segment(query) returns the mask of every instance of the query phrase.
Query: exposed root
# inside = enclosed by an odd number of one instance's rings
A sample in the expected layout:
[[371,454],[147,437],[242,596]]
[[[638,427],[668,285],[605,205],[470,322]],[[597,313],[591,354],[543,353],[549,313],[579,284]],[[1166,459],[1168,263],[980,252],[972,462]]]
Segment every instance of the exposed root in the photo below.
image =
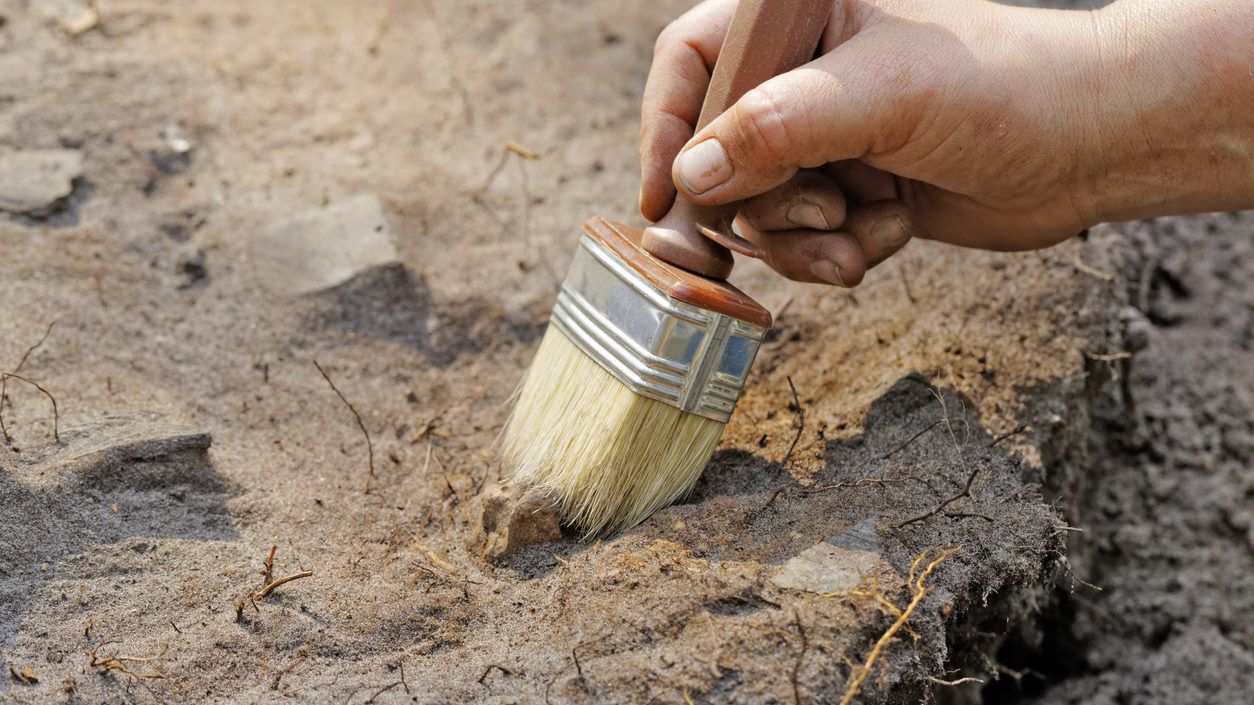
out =
[[877,662],[882,659],[885,650],[902,628],[909,630],[908,621],[930,590],[925,582],[938,566],[962,548],[958,547],[946,549],[927,548],[915,556],[909,571],[907,581],[911,597],[905,608],[899,608],[884,596],[874,582],[869,590],[855,590],[821,594],[824,597],[870,597],[896,619],[875,642],[862,665],[857,668],[851,677],[839,705],[849,705],[857,695]]

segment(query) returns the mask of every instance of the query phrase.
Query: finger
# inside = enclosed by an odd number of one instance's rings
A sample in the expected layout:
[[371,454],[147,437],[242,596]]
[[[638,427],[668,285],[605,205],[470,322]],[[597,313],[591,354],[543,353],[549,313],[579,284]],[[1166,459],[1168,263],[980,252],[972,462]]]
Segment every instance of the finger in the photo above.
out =
[[868,203],[874,201],[900,198],[895,180],[892,174],[874,168],[859,160],[843,160],[822,167],[821,171],[835,182],[844,195],[850,200],[856,203]]
[[830,284],[845,287],[852,287],[860,283],[865,272],[865,257],[858,239],[850,233],[802,229],[761,232],[743,220],[739,223],[741,235],[762,247],[765,253],[764,261],[773,269],[787,278],[801,282]]
[[[791,178],[800,169],[890,151],[908,140],[922,101],[917,100],[908,62],[885,58],[883,47],[859,35],[801,68],[771,79],[745,94],[737,103],[694,136],[676,158],[671,174],[676,186],[689,199],[703,205],[723,204],[761,194]],[[882,67],[878,70],[868,70],[868,65]]]
[[802,228],[831,231],[840,228],[845,219],[846,207],[844,195],[833,180],[818,172],[807,170],[799,173],[787,182],[765,193],[747,200],[740,209],[740,216],[760,231],[783,230]]
[[865,268],[869,270],[905,246],[912,236],[913,229],[909,210],[901,201],[885,200],[866,204],[852,209],[842,229],[857,239],[865,259]]
[[692,135],[716,59],[735,7],[735,0],[707,0],[676,20],[659,35],[643,98],[640,143],[642,182],[639,207],[643,216],[655,222],[666,213],[676,193],[669,173],[675,156]]

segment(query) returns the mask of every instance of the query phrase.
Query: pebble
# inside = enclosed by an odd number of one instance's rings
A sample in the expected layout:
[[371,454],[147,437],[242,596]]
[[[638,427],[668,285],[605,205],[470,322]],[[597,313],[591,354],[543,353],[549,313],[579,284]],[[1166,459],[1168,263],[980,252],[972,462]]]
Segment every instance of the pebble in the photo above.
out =
[[864,576],[877,568],[881,562],[873,519],[861,522],[842,534],[817,543],[785,562],[771,578],[771,582],[778,587],[820,593],[839,592],[854,589],[862,583]]
[[365,194],[352,197],[273,223],[250,239],[249,250],[256,274],[263,286],[275,293],[283,295],[300,295],[333,287],[372,267],[397,262],[398,256],[382,203],[375,195]]
[[48,208],[71,193],[74,180],[83,174],[83,153],[74,149],[17,150],[0,148],[0,209],[16,213],[32,213]]

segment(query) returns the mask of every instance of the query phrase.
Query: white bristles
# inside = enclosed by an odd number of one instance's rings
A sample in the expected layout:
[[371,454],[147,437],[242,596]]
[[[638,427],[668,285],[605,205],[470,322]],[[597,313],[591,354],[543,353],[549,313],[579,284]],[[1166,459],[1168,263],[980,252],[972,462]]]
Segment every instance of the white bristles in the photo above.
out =
[[698,479],[718,443],[725,424],[634,393],[571,342],[558,328],[548,327],[504,431],[502,449],[505,461],[512,467],[515,479],[553,494],[565,519],[587,535],[616,533],[636,525],[658,509],[686,495]]

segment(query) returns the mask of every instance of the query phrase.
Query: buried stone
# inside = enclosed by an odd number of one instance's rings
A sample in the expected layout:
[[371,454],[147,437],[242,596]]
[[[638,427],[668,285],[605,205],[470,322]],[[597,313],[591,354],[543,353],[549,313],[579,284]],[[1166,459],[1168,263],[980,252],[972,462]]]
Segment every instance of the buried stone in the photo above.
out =
[[497,561],[518,550],[534,544],[558,540],[562,538],[560,518],[552,497],[534,489],[524,491],[516,486],[489,486],[484,492],[482,502],[482,531],[475,539],[476,547],[482,557],[491,561]]
[[0,209],[14,213],[38,215],[51,209],[60,200],[70,195],[73,189],[73,181],[83,174],[83,156],[81,151],[69,149],[19,150],[0,148]]

